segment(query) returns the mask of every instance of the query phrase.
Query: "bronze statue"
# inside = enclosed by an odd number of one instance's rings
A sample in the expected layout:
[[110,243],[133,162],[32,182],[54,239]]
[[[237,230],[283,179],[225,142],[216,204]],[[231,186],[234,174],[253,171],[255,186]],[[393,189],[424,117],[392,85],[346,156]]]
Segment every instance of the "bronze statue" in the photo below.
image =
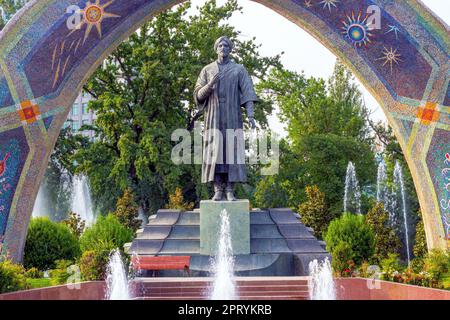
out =
[[[245,153],[243,133],[242,106],[246,108],[251,128],[256,128],[254,117],[254,101],[258,100],[254,90],[253,83],[245,67],[234,62],[230,57],[233,47],[232,41],[226,37],[220,37],[215,43],[214,48],[218,55],[217,60],[203,68],[197,81],[194,92],[194,99],[200,110],[205,110],[205,126],[204,149],[202,169],[202,183],[214,182],[214,189],[215,193],[212,200],[218,201],[223,200],[224,192],[228,201],[235,201],[234,186],[235,182],[247,182],[245,163]],[[230,131],[236,134],[237,143],[234,143],[235,136],[229,136]],[[221,132],[220,140],[214,135]]]

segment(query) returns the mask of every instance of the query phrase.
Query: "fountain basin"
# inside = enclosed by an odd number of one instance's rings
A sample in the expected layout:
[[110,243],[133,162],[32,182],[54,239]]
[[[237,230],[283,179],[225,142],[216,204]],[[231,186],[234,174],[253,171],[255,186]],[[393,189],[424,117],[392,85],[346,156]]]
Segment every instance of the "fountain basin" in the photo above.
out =
[[[383,281],[379,281],[380,289],[369,289],[367,283],[372,283],[372,279],[356,278],[337,278],[335,282],[338,300],[450,300],[450,291],[427,288]],[[135,299],[144,300],[198,300],[207,299],[205,292],[211,285],[214,278],[137,278],[129,284]],[[308,277],[236,277],[237,289],[241,299],[247,298],[257,290],[260,299],[277,300],[308,300]],[[4,294],[0,294],[0,300],[103,300],[105,296],[106,282],[80,282],[80,289],[69,289],[66,285],[22,291]],[[242,292],[247,295],[242,297]]]

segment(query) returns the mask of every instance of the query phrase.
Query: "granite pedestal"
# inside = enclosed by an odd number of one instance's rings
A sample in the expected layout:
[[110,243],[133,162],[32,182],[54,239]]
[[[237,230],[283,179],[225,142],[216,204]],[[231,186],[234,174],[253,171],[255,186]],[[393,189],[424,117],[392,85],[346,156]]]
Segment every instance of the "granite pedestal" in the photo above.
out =
[[249,200],[225,201],[218,201],[206,200],[200,202],[200,254],[213,256],[216,254],[219,241],[221,225],[221,211],[226,210],[228,214],[230,226],[230,231],[232,247],[234,255],[243,255],[250,254],[250,221]]

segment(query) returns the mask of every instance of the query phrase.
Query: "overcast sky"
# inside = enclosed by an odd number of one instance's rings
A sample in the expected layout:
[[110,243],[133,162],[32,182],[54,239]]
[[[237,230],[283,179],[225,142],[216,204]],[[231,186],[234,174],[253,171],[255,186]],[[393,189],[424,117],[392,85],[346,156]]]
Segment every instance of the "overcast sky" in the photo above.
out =
[[[260,54],[268,56],[275,55],[284,51],[285,53],[282,58],[282,62],[286,68],[299,72],[304,71],[306,76],[310,76],[328,78],[332,73],[336,57],[326,48],[305,31],[293,23],[265,6],[249,0],[238,0],[238,2],[243,8],[243,14],[235,14],[229,22],[242,32],[242,37],[249,38],[256,37],[256,42],[262,44]],[[448,24],[450,24],[450,0],[422,0],[426,5]],[[384,114],[376,101],[366,89],[361,84],[361,86],[367,106],[373,111],[373,118],[386,120]],[[279,122],[276,114],[271,116],[269,121],[272,128],[279,132],[282,130],[282,126]],[[200,6],[206,1],[203,0],[192,0],[193,7]],[[218,0],[218,4],[224,3],[224,0]]]

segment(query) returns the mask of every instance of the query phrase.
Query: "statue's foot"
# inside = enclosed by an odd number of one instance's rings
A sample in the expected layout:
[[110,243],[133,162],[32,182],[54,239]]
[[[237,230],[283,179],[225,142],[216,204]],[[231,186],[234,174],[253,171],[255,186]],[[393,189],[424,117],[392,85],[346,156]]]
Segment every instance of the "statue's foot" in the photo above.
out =
[[236,199],[233,192],[227,192],[226,195],[227,201],[236,201]]
[[222,191],[219,191],[215,192],[215,193],[212,199],[214,201],[221,201],[223,198],[223,193]]

